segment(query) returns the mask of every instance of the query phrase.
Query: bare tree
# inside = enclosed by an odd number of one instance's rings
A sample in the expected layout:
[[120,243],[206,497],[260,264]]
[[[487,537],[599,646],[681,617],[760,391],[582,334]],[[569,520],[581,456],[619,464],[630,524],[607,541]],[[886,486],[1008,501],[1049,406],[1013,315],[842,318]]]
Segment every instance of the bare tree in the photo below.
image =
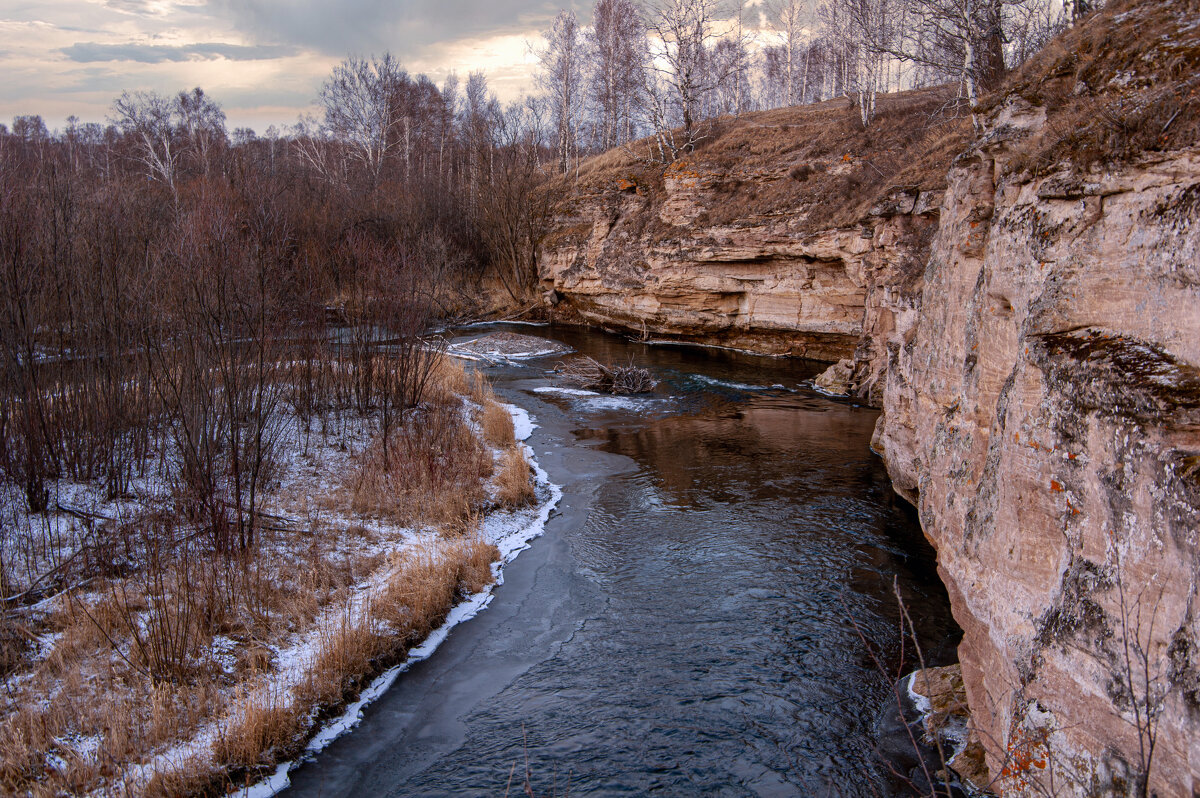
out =
[[139,162],[145,167],[150,178],[163,182],[177,199],[176,178],[183,147],[175,123],[177,106],[175,102],[154,92],[125,92],[114,102],[112,121],[124,134],[136,143]]
[[[777,0],[768,7],[772,28],[781,41],[784,59],[784,80],[786,104],[793,104],[803,97],[806,90],[806,74],[802,75],[800,63],[800,47],[804,34],[804,23],[807,9],[804,0]],[[797,92],[798,81],[801,85]]]
[[459,80],[456,72],[451,72],[444,81],[441,93],[441,105],[436,122],[438,129],[438,166],[439,176],[444,180],[449,178],[447,167],[447,156],[453,149],[456,131],[454,125],[459,103]]
[[599,116],[599,143],[602,148],[607,149],[633,138],[633,112],[642,79],[646,55],[645,33],[637,9],[630,0],[598,0],[594,12],[594,27],[590,37],[595,60],[590,76],[590,91]]
[[[660,103],[663,95],[670,101],[683,129],[683,140],[678,146],[671,138],[671,150],[691,149],[702,136],[698,129],[705,95],[715,89],[726,76],[711,68],[710,49],[721,38],[716,26],[719,10],[717,0],[661,0],[660,4],[650,9],[647,27],[656,41],[652,57],[651,83],[658,82],[662,86],[648,86],[652,103]],[[660,127],[664,120],[656,118],[655,125],[661,143],[665,131]],[[662,114],[652,111],[652,118]]]
[[477,195],[483,185],[491,181],[493,160],[491,133],[494,119],[498,112],[496,100],[489,94],[486,76],[482,70],[469,73],[465,93],[465,99],[461,121],[467,150],[468,180],[473,192]]
[[877,92],[890,87],[886,72],[889,60],[903,22],[903,7],[894,0],[841,0],[854,46],[855,68],[852,81],[863,126],[869,126],[875,114]]
[[538,161],[540,140],[539,115],[536,103],[514,103],[508,105],[504,112],[495,116],[496,160],[494,179],[487,192],[481,195],[479,202],[479,229],[495,262],[497,276],[513,300],[526,300],[536,276],[534,254],[550,213],[551,195],[540,188],[543,177]]
[[[903,0],[892,13],[902,13],[906,24],[899,28],[885,24],[859,26],[859,31],[867,40],[869,48],[878,53],[927,67],[952,77],[959,82],[967,100],[973,107],[981,92],[989,91],[998,86],[1006,73],[1005,49],[1006,33],[1006,9],[1027,6],[1031,0]],[[854,0],[834,0],[853,4]]]
[[538,79],[548,96],[555,126],[559,165],[564,173],[570,170],[572,157],[577,157],[578,144],[577,140],[583,97],[583,43],[577,19],[573,12],[560,11],[551,28],[543,33],[544,47],[537,53],[542,69]]
[[708,95],[704,104],[706,116],[717,116],[723,114],[737,115],[751,109],[751,70],[753,61],[751,49],[755,37],[747,24],[747,12],[751,7],[748,0],[733,0],[728,32],[709,48],[706,61],[707,67],[714,77],[715,87]]
[[175,99],[176,108],[183,134],[190,149],[199,163],[202,174],[208,176],[211,166],[211,154],[214,148],[224,143],[226,139],[225,124],[225,114],[218,104],[208,97],[200,87],[196,87],[190,92],[180,92]]
[[400,123],[393,100],[397,85],[408,76],[389,52],[380,59],[348,58],[336,67],[322,88],[320,97],[325,109],[324,128],[348,146],[351,157],[362,165],[372,186],[378,184],[385,159],[398,143],[396,128]]

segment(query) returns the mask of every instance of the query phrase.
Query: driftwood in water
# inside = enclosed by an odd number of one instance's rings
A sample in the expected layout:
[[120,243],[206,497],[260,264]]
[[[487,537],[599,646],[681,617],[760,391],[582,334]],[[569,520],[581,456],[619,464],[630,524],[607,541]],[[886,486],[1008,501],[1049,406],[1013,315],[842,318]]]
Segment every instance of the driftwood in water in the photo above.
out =
[[657,384],[650,371],[632,364],[624,365],[605,365],[587,355],[557,365],[556,370],[568,382],[582,388],[616,394],[631,394],[651,391]]

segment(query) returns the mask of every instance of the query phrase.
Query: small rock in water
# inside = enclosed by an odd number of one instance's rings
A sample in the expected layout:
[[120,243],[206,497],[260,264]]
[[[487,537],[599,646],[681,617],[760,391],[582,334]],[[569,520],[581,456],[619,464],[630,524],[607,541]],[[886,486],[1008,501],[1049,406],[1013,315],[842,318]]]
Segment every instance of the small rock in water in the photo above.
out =
[[827,369],[813,381],[816,389],[826,394],[834,396],[848,396],[850,392],[850,385],[854,364],[853,360],[847,359],[842,359]]

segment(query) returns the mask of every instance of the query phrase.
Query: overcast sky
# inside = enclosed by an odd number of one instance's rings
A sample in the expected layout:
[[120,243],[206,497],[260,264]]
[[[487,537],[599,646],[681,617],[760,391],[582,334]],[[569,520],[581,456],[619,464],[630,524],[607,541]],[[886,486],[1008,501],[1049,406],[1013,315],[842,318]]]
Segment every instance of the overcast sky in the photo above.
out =
[[309,0],[0,0],[0,121],[7,123],[17,114],[40,114],[50,128],[60,127],[72,113],[84,121],[103,121],[112,102],[123,90],[148,89],[170,94],[199,85],[226,110],[229,129],[248,125],[261,134],[269,124],[291,125],[299,114],[315,110],[312,104],[331,67],[349,54],[370,55],[390,50],[412,74],[424,72],[440,83],[449,71],[486,70],[491,88],[503,99],[513,98],[529,88],[533,57],[528,51],[561,7],[574,7],[583,23],[590,23],[592,0],[342,0],[338,2]]

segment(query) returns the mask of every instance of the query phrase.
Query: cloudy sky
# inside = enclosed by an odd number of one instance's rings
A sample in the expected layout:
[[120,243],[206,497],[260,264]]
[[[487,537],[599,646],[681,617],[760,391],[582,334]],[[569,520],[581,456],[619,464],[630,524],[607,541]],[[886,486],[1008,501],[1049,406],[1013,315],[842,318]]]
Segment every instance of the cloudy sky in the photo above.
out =
[[288,125],[309,110],[331,67],[349,54],[369,55],[391,50],[412,73],[424,72],[440,83],[449,71],[486,70],[491,88],[503,99],[515,97],[529,87],[533,58],[528,50],[561,7],[574,7],[584,24],[590,22],[591,0],[232,0],[0,0],[0,123],[20,114],[41,114],[50,128],[60,127],[72,113],[84,121],[103,121],[114,98],[124,90],[147,89],[169,94],[199,85],[226,110],[229,127],[248,126],[262,133],[269,124]]

